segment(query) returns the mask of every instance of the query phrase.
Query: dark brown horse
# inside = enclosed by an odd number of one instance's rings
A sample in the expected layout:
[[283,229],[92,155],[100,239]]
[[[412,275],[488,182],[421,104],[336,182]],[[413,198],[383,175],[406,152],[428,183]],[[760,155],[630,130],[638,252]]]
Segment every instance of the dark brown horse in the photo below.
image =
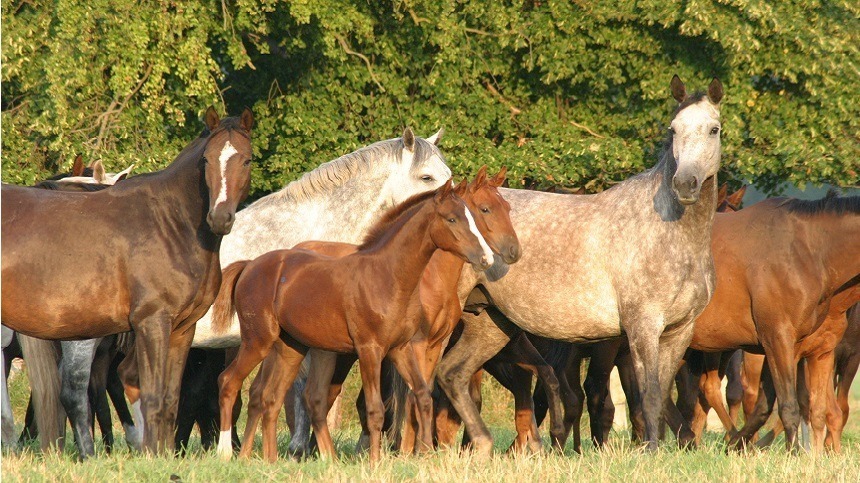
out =
[[[807,201],[780,198],[767,200],[735,213],[717,215],[713,232],[713,250],[717,274],[717,289],[712,300],[696,322],[691,348],[711,352],[740,348],[765,352],[775,390],[761,395],[770,407],[778,396],[781,419],[785,425],[787,446],[795,447],[800,414],[796,394],[796,368],[799,358],[806,357],[810,396],[810,416],[813,433],[813,450],[823,449],[827,391],[832,393],[832,375],[835,349],[846,328],[844,312],[860,299],[860,206],[860,197],[841,198],[830,194],[821,200]],[[744,445],[761,426],[763,420],[749,421],[733,440]]]
[[[145,447],[152,451],[172,448],[180,379],[196,321],[207,310],[216,295],[221,276],[218,252],[222,236],[230,232],[237,204],[247,195],[250,178],[251,147],[249,134],[254,118],[248,109],[240,117],[221,120],[212,107],[205,114],[207,133],[191,143],[164,171],[134,177],[110,189],[92,193],[75,193],[41,190],[6,185],[2,186],[2,318],[3,324],[23,334],[50,339],[78,339],[98,337],[131,330],[137,332],[136,362],[139,368],[143,415],[146,421]],[[86,304],[71,303],[68,295],[80,290],[99,295]],[[69,264],[67,260],[88,260],[86,264]]]
[[[213,328],[226,328],[236,310],[241,326],[242,342],[237,357],[220,377],[221,435],[218,454],[229,459],[232,453],[229,443],[230,418],[237,393],[248,374],[273,349],[283,351],[281,357],[288,361],[284,381],[291,385],[308,349],[312,347],[332,352],[357,353],[361,370],[371,442],[370,458],[373,463],[380,459],[383,404],[380,394],[380,365],[386,355],[412,388],[427,416],[424,431],[429,435],[429,393],[408,342],[415,335],[415,328],[403,326],[402,321],[408,317],[409,302],[433,253],[438,249],[452,252],[483,270],[492,263],[492,252],[478,231],[472,216],[449,182],[438,190],[415,196],[388,212],[371,230],[357,252],[351,255],[335,258],[300,249],[269,252],[251,261],[237,262],[224,269],[224,282],[214,306]],[[264,419],[264,457],[272,462],[277,456],[274,424]],[[279,336],[286,344],[274,344]]]

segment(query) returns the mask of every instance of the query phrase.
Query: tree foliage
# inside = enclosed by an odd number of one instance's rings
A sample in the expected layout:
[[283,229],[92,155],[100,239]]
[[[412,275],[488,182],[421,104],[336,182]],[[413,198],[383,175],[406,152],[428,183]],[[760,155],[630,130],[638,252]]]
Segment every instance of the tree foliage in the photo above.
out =
[[253,187],[258,194],[274,190],[320,163],[374,141],[395,136],[408,124],[425,136],[445,126],[444,151],[456,174],[472,174],[483,164],[509,166],[514,186],[581,186],[590,191],[603,189],[654,163],[673,105],[667,83],[676,72],[693,88],[719,76],[727,90],[723,113],[723,165],[728,176],[774,187],[779,181],[856,184],[860,161],[860,54],[860,6],[850,1],[689,0],[683,3],[653,0],[607,2],[456,0],[349,1],[345,0],[196,0],[169,2],[3,0],[2,105],[3,180],[23,184],[57,171],[78,152],[117,168],[136,161],[146,171],[165,166],[200,129],[199,116],[210,103],[234,114],[244,105],[252,106],[258,120],[254,141],[260,166]]

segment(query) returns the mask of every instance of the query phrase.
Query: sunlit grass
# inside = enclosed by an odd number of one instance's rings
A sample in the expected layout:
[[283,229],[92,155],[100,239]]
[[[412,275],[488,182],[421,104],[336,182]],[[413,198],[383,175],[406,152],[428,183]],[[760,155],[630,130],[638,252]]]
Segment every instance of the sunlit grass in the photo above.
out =
[[[485,416],[494,433],[496,451],[492,457],[480,458],[458,449],[443,450],[416,457],[386,454],[379,465],[371,468],[364,455],[355,454],[353,447],[359,431],[354,408],[349,404],[344,405],[343,423],[335,434],[339,457],[337,461],[310,460],[298,462],[285,456],[289,438],[284,422],[280,422],[279,448],[283,458],[276,464],[265,463],[258,456],[246,461],[220,462],[212,452],[204,452],[195,439],[186,458],[143,456],[129,453],[124,446],[119,428],[115,431],[118,449],[111,455],[105,455],[98,442],[99,455],[85,462],[77,462],[72,442],[68,440],[65,454],[41,455],[31,446],[19,454],[3,454],[2,475],[4,481],[166,481],[172,479],[187,481],[333,480],[337,481],[366,479],[384,481],[407,479],[425,481],[568,481],[572,480],[607,481],[857,481],[860,474],[860,423],[856,415],[848,421],[842,453],[816,456],[804,453],[792,455],[785,451],[780,438],[771,449],[740,454],[726,451],[720,433],[707,433],[702,449],[694,451],[679,451],[671,438],[663,443],[659,451],[652,455],[630,444],[626,431],[613,434],[608,448],[597,452],[585,441],[582,456],[573,453],[569,444],[564,454],[549,452],[524,456],[508,455],[505,451],[513,438],[512,419],[513,409],[509,394],[494,383],[484,385]],[[23,418],[26,382],[18,377],[10,389],[19,425]],[[357,390],[357,378],[351,377],[345,401],[353,401]],[[860,400],[860,390],[855,384],[853,401],[855,408]],[[582,433],[587,442],[587,426]]]

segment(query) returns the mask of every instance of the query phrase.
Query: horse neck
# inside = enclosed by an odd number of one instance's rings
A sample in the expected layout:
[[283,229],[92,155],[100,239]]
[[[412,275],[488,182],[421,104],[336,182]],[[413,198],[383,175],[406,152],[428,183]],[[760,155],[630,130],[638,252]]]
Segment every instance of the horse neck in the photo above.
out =
[[365,251],[363,255],[372,259],[374,264],[393,276],[394,284],[404,296],[409,296],[417,285],[424,270],[437,248],[430,235],[430,227],[435,214],[434,203],[431,198],[412,211],[401,216],[402,221],[395,222],[387,233],[383,235],[378,243]]
[[810,247],[810,251],[817,254],[821,258],[823,266],[827,268],[830,289],[835,291],[843,285],[856,278],[860,272],[860,258],[857,253],[860,246],[860,214],[849,213],[841,215],[833,214],[805,215],[797,214],[801,218],[806,218],[805,222],[809,228],[807,232],[807,237],[819,242]]
[[654,169],[654,174],[652,178],[656,191],[653,202],[663,221],[673,222],[671,226],[687,238],[697,242],[706,247],[710,247],[711,233],[711,228],[716,210],[718,189],[716,175],[705,180],[702,184],[699,200],[691,205],[682,205],[677,199],[672,188],[672,179],[677,169],[670,146]]
[[217,252],[221,237],[212,232],[206,220],[209,204],[208,189],[200,162],[206,144],[205,139],[198,139],[184,149],[180,154],[167,168],[148,177],[135,177],[116,186],[130,185],[134,179],[149,180],[146,185],[154,194],[148,204],[161,206],[164,216],[176,226],[183,226],[198,231],[198,239],[208,251],[214,250]]

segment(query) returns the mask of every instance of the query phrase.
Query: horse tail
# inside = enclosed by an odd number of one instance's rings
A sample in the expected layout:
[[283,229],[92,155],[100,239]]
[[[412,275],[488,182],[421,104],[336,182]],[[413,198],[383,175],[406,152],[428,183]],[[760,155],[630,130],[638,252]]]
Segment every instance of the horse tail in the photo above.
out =
[[391,410],[393,414],[393,418],[391,428],[388,434],[395,435],[402,435],[403,426],[406,419],[406,400],[409,389],[405,381],[397,371],[391,371],[392,396],[387,409]]
[[60,401],[60,378],[58,368],[58,356],[54,342],[28,337],[19,333],[18,337],[24,358],[31,387],[31,399],[33,403],[40,440],[43,451],[51,449],[62,449],[64,445],[66,415]]
[[212,330],[214,334],[222,334],[228,329],[232,322],[233,317],[235,313],[234,296],[235,286],[238,279],[250,261],[246,260],[232,263],[222,271],[222,279],[218,294],[213,304],[212,321]]

